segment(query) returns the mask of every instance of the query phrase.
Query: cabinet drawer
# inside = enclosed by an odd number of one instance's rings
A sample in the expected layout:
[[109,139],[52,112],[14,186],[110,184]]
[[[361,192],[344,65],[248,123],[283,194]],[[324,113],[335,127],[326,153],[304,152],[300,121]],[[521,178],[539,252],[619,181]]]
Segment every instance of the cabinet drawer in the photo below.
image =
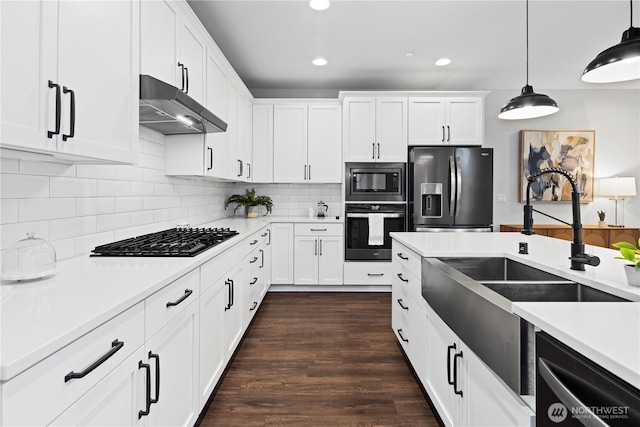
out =
[[152,295],[145,300],[145,338],[148,339],[152,336],[171,320],[185,308],[198,298],[199,292],[200,270],[197,268],[178,279]]
[[305,235],[329,235],[338,236],[343,234],[343,229],[344,225],[339,223],[324,224],[322,223],[302,223],[298,224],[295,224],[294,229],[295,234],[300,236]]
[[344,285],[391,285],[392,267],[391,262],[344,262]]
[[399,243],[394,241],[392,248],[392,261],[401,265],[408,269],[411,273],[417,277],[421,277],[421,257],[417,254],[403,245]]
[[252,235],[245,239],[244,243],[247,249],[251,251],[260,246],[267,243],[268,239],[268,235],[267,226],[259,231],[252,234]]
[[397,284],[405,289],[408,297],[413,298],[416,302],[423,301],[421,286],[421,280],[413,274],[406,268],[398,264],[394,264],[392,273],[393,275],[394,286]]
[[[2,425],[47,425],[121,363],[144,343],[144,304],[140,303],[100,326],[2,385]],[[87,374],[81,378],[69,378],[72,373]],[[88,372],[95,365],[94,369]]]

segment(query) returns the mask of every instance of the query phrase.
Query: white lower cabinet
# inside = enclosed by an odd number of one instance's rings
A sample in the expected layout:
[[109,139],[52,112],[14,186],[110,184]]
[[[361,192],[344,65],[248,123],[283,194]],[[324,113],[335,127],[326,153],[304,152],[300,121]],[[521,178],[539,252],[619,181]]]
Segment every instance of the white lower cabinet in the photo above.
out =
[[246,280],[246,273],[243,269],[243,265],[239,264],[230,271],[224,279],[225,294],[223,318],[223,341],[225,352],[227,358],[231,357],[240,341],[243,333],[242,309],[243,301],[242,294],[243,290],[242,287]]
[[294,283],[294,224],[290,223],[273,223],[271,226],[271,244],[272,248],[271,267],[271,284],[281,285],[279,284],[290,285]]
[[294,285],[343,285],[343,233],[342,224],[295,224],[295,231],[294,246],[295,250],[294,263]]
[[225,285],[226,278],[218,280],[215,284],[200,296],[200,338],[199,393],[200,397],[199,408],[203,408],[221,376],[226,365],[226,353],[223,343],[224,311],[226,305],[227,289]]
[[344,285],[391,285],[392,279],[392,271],[390,262],[344,262]]

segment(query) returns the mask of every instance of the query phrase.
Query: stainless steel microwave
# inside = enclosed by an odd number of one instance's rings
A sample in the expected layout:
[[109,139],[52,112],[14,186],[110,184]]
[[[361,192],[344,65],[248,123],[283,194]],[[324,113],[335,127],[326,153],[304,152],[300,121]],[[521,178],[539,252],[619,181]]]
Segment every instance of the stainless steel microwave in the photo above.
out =
[[384,201],[404,202],[406,200],[405,181],[405,163],[345,163],[345,179],[346,187],[345,202],[360,202],[367,201],[371,202]]

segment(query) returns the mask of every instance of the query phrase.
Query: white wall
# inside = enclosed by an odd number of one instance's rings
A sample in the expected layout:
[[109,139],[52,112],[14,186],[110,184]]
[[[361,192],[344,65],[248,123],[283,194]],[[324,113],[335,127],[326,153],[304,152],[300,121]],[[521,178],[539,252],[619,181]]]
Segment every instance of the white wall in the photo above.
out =
[[232,215],[232,209],[224,210],[224,199],[235,191],[234,184],[165,176],[164,136],[148,129],[140,127],[139,163],[135,165],[74,165],[1,158],[0,189],[0,249],[5,250],[32,230],[40,237],[51,241],[57,252],[58,260],[88,253],[97,245],[172,227],[178,223],[185,222],[196,225]]
[[[547,90],[535,88],[536,92],[550,95],[558,104],[561,110],[553,115],[535,119],[511,121],[497,119],[498,111],[509,99],[517,95],[520,91],[494,91],[486,97],[485,112],[485,145],[494,148],[494,225],[512,223],[521,224],[523,220],[523,203],[518,202],[519,140],[519,131],[534,129],[548,130],[561,129],[596,130],[595,177],[635,176],[638,191],[640,191],[640,91],[596,89],[592,90]],[[614,223],[614,202],[602,197],[596,197],[593,203],[581,205],[582,224],[597,224],[596,210],[606,210],[608,223]],[[619,213],[624,206],[624,225],[632,227],[640,227],[640,205],[636,196],[619,204]],[[539,203],[536,208],[568,222],[572,221],[570,204]],[[539,223],[555,223],[550,219],[534,213],[534,222]],[[500,192],[507,195],[507,204],[497,203],[497,196]]]
[[[328,216],[343,216],[340,210],[341,202],[341,184],[254,184],[238,183],[236,186],[236,192],[243,192],[245,188],[255,188],[258,195],[259,194],[271,195],[274,205],[272,215],[283,216],[307,216],[307,209],[311,206],[316,214],[318,202],[322,201],[329,206]],[[259,211],[261,215],[265,213],[265,209],[261,207]],[[237,214],[244,214],[243,209],[238,209]]]

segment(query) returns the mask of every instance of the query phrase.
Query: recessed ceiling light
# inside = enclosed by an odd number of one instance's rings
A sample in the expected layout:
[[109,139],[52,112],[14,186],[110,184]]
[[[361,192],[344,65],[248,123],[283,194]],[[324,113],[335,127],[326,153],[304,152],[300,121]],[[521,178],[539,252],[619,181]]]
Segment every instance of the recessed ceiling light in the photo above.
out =
[[445,66],[450,64],[451,63],[451,59],[447,58],[439,58],[435,63],[436,66]]
[[318,11],[322,11],[328,9],[330,5],[330,1],[328,0],[310,0],[309,2],[309,6],[313,9]]
[[323,66],[327,64],[328,62],[326,59],[322,58],[316,58],[312,61],[313,65],[319,66]]
[[414,55],[414,52],[408,51],[409,52],[405,52],[405,56],[408,57],[410,57]]

